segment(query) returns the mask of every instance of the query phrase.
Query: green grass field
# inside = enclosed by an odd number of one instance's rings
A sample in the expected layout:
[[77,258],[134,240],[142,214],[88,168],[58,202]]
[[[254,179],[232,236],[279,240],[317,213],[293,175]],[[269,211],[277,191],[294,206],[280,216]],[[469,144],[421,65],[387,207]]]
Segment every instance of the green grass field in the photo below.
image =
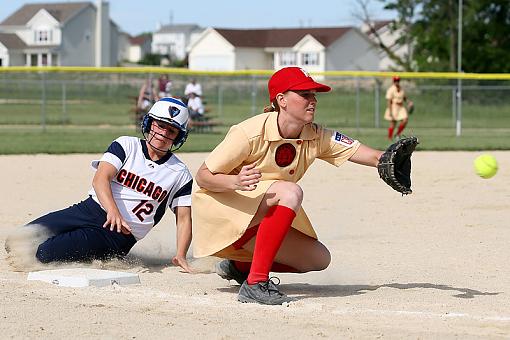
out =
[[[59,75],[45,86],[44,95],[36,76],[32,78],[20,77],[18,82],[0,80],[0,154],[69,153],[102,153],[112,140],[121,135],[140,135],[134,121],[132,97],[137,94],[139,79],[104,79],[97,77],[58,80]],[[415,102],[416,112],[411,116],[405,134],[418,136],[421,141],[420,150],[493,150],[510,149],[510,90],[499,90],[483,91],[479,88],[467,88],[463,94],[462,136],[455,137],[455,120],[452,114],[452,90],[439,86],[417,86],[409,89],[408,96]],[[388,144],[386,137],[387,122],[383,120],[385,104],[383,89],[379,92],[379,117],[375,116],[375,101],[374,88],[366,84],[357,93],[353,85],[344,81],[328,94],[318,94],[318,109],[315,122],[344,132],[368,145],[378,148],[385,148]],[[205,84],[208,114],[223,125],[215,127],[214,133],[192,133],[183,147],[184,152],[209,151],[220,142],[230,126],[260,112],[267,103],[265,81],[261,79],[253,83],[243,79],[202,79]],[[184,79],[180,82],[176,81],[177,87],[184,85]]]
[[[55,154],[78,153],[100,153],[104,152],[112,140],[121,135],[129,135],[142,136],[134,126],[125,126],[117,128],[107,127],[48,126],[44,132],[39,126],[29,127],[0,126],[0,154],[31,154],[46,153]],[[434,128],[411,128],[407,131],[407,135],[417,135],[421,142],[417,150],[510,150],[510,129],[465,129],[460,137],[456,137],[454,129]],[[212,150],[222,139],[227,131],[227,127],[220,127],[213,133],[191,133],[180,152],[206,152]],[[363,128],[359,129],[348,128],[340,130],[363,143],[376,148],[383,149],[389,145],[385,135],[386,129]]]

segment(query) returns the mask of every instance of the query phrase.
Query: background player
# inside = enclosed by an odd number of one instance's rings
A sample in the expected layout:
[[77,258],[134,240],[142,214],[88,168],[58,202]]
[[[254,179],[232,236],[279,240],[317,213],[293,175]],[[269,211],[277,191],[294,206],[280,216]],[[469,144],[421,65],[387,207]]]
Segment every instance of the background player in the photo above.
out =
[[302,189],[297,183],[317,157],[338,167],[348,160],[359,164],[376,167],[383,152],[368,147],[338,131],[329,130],[313,123],[317,104],[316,92],[329,92],[331,87],[315,82],[303,69],[296,67],[286,67],[274,73],[268,84],[271,107],[266,108],[264,113],[244,121],[232,127],[225,138],[211,153],[197,172],[196,180],[201,189],[194,193],[193,200],[194,228],[194,257],[213,255],[228,259],[218,263],[216,270],[223,278],[236,281],[241,284],[238,296],[239,301],[266,304],[280,304],[292,300],[279,291],[276,285],[269,277],[269,272],[304,272],[322,270],[328,267],[331,257],[329,251],[317,238],[315,231],[301,206],[303,195]]
[[[40,262],[47,263],[55,261],[87,261],[95,259],[104,259],[126,255],[137,241],[142,238],[160,221],[168,206],[175,213],[177,230],[177,251],[171,262],[191,272],[185,257],[191,242],[191,199],[192,177],[186,165],[179,160],[172,151],[177,150],[185,141],[187,137],[188,110],[182,101],[169,97],[162,99],[155,103],[143,119],[142,130],[145,139],[123,136],[113,141],[100,160],[92,161],[92,166],[97,169],[92,182],[92,188],[89,192],[89,198],[68,208],[47,214],[29,223],[25,228],[36,228],[44,231],[48,236],[38,246],[35,255]],[[8,239],[5,246],[8,251],[13,250]]]
[[137,103],[137,111],[138,113],[137,122],[140,122],[143,117],[154,104],[158,98],[158,93],[154,87],[152,78],[149,78],[144,81],[139,91]]
[[404,104],[408,101],[409,110],[413,107],[413,102],[407,99],[405,92],[400,85],[400,76],[393,76],[393,84],[388,89],[386,93],[387,105],[384,118],[390,122],[390,125],[388,129],[388,136],[389,140],[392,140],[394,136],[393,135],[396,124],[400,121],[395,137],[399,138],[402,132],[406,126],[408,121],[408,112]]

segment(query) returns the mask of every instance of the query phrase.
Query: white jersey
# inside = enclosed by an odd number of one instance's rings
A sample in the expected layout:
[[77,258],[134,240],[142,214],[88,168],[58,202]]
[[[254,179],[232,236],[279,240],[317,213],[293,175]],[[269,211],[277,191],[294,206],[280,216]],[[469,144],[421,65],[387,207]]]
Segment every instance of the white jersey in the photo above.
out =
[[[131,228],[133,236],[138,240],[142,239],[161,219],[168,206],[173,210],[178,206],[191,206],[191,192],[193,179],[186,165],[170,152],[158,161],[152,161],[148,154],[146,141],[135,137],[122,136],[116,139],[100,159],[92,161],[92,166],[95,170],[101,161],[107,162],[113,165],[118,171],[111,183],[113,197],[122,216]],[[88,192],[94,200],[101,205],[93,188]]]
[[198,96],[202,96],[202,89],[200,84],[198,83],[192,84],[194,83],[191,83],[187,84],[184,92],[185,96],[187,96],[191,93],[195,93]]

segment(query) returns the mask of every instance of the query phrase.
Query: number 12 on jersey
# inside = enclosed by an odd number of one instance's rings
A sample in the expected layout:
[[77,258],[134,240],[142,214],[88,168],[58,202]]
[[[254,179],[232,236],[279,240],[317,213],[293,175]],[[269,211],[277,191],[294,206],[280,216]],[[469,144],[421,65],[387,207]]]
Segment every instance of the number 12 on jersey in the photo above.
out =
[[154,204],[148,203],[147,204],[148,200],[141,200],[140,204],[139,204],[133,208],[132,212],[136,215],[138,219],[142,222],[144,221],[144,216],[142,216],[142,214],[149,215],[153,212],[154,208]]

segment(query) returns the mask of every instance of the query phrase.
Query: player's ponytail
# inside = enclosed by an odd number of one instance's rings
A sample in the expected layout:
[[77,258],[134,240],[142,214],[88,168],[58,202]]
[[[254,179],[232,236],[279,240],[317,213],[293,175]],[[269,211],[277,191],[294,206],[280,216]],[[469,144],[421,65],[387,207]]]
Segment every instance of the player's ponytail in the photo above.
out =
[[265,107],[264,108],[264,113],[271,112],[280,112],[280,108],[278,104],[276,98],[271,104]]

